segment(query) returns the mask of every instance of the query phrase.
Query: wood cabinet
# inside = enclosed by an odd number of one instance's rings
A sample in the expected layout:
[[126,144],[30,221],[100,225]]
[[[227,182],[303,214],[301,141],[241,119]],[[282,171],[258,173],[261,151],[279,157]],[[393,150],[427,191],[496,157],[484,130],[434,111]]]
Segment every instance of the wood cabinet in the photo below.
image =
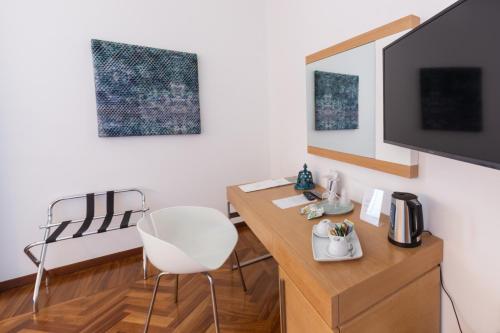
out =
[[440,308],[439,265],[442,260],[442,239],[424,234],[422,245],[416,248],[402,248],[392,245],[387,239],[388,217],[382,216],[381,227],[376,227],[359,220],[360,205],[355,203],[355,210],[350,214],[329,218],[333,221],[342,221],[345,217],[353,221],[363,249],[363,257],[357,260],[340,262],[316,262],[313,258],[311,244],[312,227],[317,221],[308,221],[299,212],[299,208],[279,209],[271,201],[301,193],[288,186],[248,193],[241,191],[238,186],[227,187],[228,200],[270,252],[279,265],[281,300],[283,314],[283,328],[288,332],[371,332],[439,332]]
[[279,272],[280,324],[282,333],[301,333],[305,332],[326,333],[330,332],[349,333],[411,333],[415,332],[438,333],[440,328],[439,322],[440,308],[440,300],[439,296],[440,286],[439,267],[436,268],[404,287],[358,316],[337,328],[332,328],[327,324],[286,273],[280,267]]
[[440,283],[439,266],[432,270],[403,288],[372,307],[352,320],[340,326],[340,333],[359,333],[363,332],[378,333],[411,333],[415,332],[438,333],[440,330]]
[[306,332],[325,333],[333,332],[328,324],[327,324],[303,295],[298,288],[282,269],[279,269],[279,286],[281,328],[283,333],[302,333]]

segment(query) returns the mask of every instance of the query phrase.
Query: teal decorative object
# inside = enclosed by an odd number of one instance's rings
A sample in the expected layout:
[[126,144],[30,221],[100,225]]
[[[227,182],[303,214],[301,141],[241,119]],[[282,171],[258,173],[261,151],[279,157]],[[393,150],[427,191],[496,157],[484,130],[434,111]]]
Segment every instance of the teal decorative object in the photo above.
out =
[[313,181],[312,174],[308,169],[307,171],[307,164],[304,164],[303,169],[298,174],[297,181],[295,185],[295,189],[298,190],[309,190],[314,188],[315,186]]

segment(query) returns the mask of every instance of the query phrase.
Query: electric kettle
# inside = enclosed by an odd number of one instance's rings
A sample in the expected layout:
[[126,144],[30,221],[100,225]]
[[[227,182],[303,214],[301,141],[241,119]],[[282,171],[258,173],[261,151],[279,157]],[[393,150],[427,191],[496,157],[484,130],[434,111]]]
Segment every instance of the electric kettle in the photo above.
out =
[[421,236],[424,228],[423,223],[422,205],[417,199],[416,195],[410,193],[400,192],[395,192],[392,194],[391,207],[390,222],[388,238],[392,244],[402,247],[415,247],[421,245]]

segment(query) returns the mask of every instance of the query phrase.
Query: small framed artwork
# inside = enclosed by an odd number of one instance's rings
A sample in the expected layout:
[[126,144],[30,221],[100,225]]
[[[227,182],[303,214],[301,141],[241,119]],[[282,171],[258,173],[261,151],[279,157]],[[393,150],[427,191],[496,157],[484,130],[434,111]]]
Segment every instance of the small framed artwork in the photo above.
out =
[[315,71],[315,87],[314,91],[315,103],[315,130],[335,130],[358,129],[358,96],[359,76],[319,71]]

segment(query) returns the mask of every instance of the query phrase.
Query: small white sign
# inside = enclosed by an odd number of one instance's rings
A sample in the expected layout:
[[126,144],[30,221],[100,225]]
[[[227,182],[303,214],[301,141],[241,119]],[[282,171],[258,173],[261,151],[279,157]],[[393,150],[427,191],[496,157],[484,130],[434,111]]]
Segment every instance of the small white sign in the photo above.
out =
[[377,189],[370,189],[365,192],[363,198],[360,216],[361,220],[365,221],[378,227],[380,220],[380,216],[384,199],[384,191]]

